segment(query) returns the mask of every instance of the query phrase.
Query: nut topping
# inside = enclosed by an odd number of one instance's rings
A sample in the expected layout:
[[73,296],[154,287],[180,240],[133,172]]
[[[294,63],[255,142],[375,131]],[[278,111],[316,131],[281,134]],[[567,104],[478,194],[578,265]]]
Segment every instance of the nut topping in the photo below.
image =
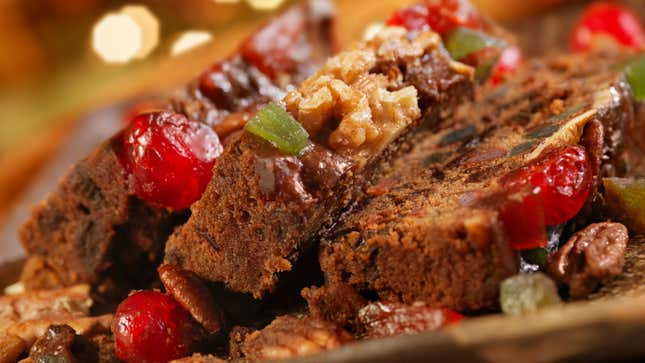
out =
[[72,350],[76,336],[74,329],[67,325],[52,325],[47,330],[46,334],[38,339],[31,348],[30,353],[30,358],[35,362],[43,362],[52,361],[66,363],[75,363],[79,361]]
[[359,320],[365,335],[370,338],[380,338],[399,335],[408,335],[427,331],[436,330],[461,320],[462,316],[455,312],[448,309],[436,308],[428,306],[424,302],[419,302],[409,305],[398,303],[386,303],[376,302],[365,306],[359,312]]
[[336,348],[346,343],[353,341],[353,337],[346,331],[335,324],[307,317],[299,317],[287,315],[276,318],[271,324],[264,329],[248,334],[242,344],[241,350],[247,360],[254,361],[275,360],[291,358],[312,354]]
[[330,59],[324,67],[314,76],[304,82],[300,88],[289,93],[285,99],[287,109],[303,126],[314,139],[320,135],[328,137],[327,142],[334,149],[360,148],[367,146],[377,149],[392,140],[408,125],[420,116],[416,90],[413,86],[403,87],[401,74],[395,70],[386,74],[369,73],[381,62],[391,62],[395,64],[403,58],[410,57],[420,57],[429,49],[436,48],[440,43],[438,35],[430,32],[422,32],[413,41],[409,41],[403,28],[389,27],[377,34],[373,39],[356,49],[342,53]]
[[205,328],[209,333],[214,334],[220,331],[223,321],[223,315],[205,284],[192,272],[184,270],[177,266],[169,264],[163,264],[158,270],[161,281],[169,294],[191,314],[193,318]]
[[629,238],[627,229],[624,225],[617,223],[604,222],[591,225],[573,235],[557,252],[549,258],[548,269],[551,275],[561,283],[568,285],[570,295],[574,298],[583,298],[595,290],[601,280],[618,274],[622,271],[625,261],[624,255]]

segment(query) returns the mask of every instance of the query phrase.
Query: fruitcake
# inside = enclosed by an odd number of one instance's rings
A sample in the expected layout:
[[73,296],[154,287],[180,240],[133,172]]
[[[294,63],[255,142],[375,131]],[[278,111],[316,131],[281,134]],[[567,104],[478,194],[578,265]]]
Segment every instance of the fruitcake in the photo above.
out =
[[327,283],[321,288],[306,289],[303,293],[309,301],[311,311],[320,316],[345,323],[356,321],[345,301],[354,302],[356,295],[381,301],[411,303],[422,301],[434,307],[444,307],[462,311],[478,311],[497,308],[500,281],[519,272],[520,262],[518,251],[544,247],[546,242],[545,227],[590,218],[590,206],[601,200],[599,178],[623,173],[623,133],[634,119],[634,99],[621,67],[607,61],[609,54],[559,56],[531,61],[519,75],[498,87],[485,87],[478,92],[476,100],[459,108],[441,130],[420,135],[413,150],[395,162],[389,174],[368,189],[366,197],[356,203],[322,236],[320,262]]
[[215,166],[212,179],[203,196],[191,209],[192,215],[169,239],[166,245],[165,262],[193,271],[205,280],[223,282],[232,290],[249,293],[259,298],[274,288],[280,272],[289,271],[301,253],[311,245],[321,227],[330,221],[359,194],[365,184],[379,174],[380,166],[393,155],[421,123],[432,124],[442,109],[450,107],[468,94],[472,84],[473,68],[453,60],[443,47],[440,36],[430,31],[408,32],[402,27],[386,27],[372,38],[332,58],[314,75],[284,98],[285,110],[278,103],[268,106],[247,123],[245,131],[227,147]]
[[[40,204],[20,230],[21,241],[29,257],[22,279],[27,288],[48,288],[84,282],[92,284],[98,292],[115,291],[126,293],[132,288],[145,286],[154,275],[155,268],[162,256],[164,243],[175,227],[185,221],[189,213],[186,209],[199,195],[210,178],[212,163],[221,149],[219,138],[226,144],[226,137],[241,127],[251,113],[267,102],[281,98],[290,84],[298,84],[325,60],[334,47],[332,24],[333,8],[326,0],[314,0],[291,8],[271,21],[244,42],[237,53],[215,65],[169,99],[138,111],[156,111],[133,118],[126,130],[103,143],[95,151],[72,167],[54,191]],[[141,157],[133,143],[147,138],[169,149],[183,146],[190,151],[208,146],[212,149],[206,151],[208,163],[196,157],[189,163],[179,163],[177,158],[154,159]],[[154,188],[155,177],[165,182],[174,178],[177,190]],[[201,179],[196,182],[183,176],[199,169]],[[289,41],[287,46],[266,41],[279,34],[281,42]],[[149,130],[161,125],[170,125],[158,135]],[[198,145],[184,145],[191,136]]]

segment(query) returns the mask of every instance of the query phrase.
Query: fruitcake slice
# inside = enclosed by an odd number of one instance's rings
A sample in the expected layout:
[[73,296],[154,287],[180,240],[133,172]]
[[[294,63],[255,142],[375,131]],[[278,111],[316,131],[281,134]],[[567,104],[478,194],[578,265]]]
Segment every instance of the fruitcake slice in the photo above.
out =
[[499,285],[502,280],[518,272],[519,256],[517,251],[546,246],[546,228],[588,216],[599,195],[598,177],[620,174],[624,131],[633,120],[633,97],[620,68],[608,63],[602,55],[559,57],[531,62],[521,74],[497,88],[482,89],[475,101],[459,108],[443,130],[423,135],[413,151],[396,162],[391,173],[368,190],[368,196],[355,205],[326,234],[321,244],[320,261],[326,280],[326,286],[303,291],[312,311],[329,319],[346,323],[355,319],[356,298],[378,297],[381,301],[410,303],[423,301],[433,306],[468,311],[496,308]]
[[280,272],[288,271],[324,225],[334,221],[340,211],[359,195],[365,185],[381,172],[381,168],[422,123],[433,124],[441,110],[448,108],[471,91],[473,69],[452,59],[444,49],[439,35],[430,31],[408,32],[400,27],[386,27],[372,38],[332,58],[314,75],[284,98],[285,111],[282,105],[273,104],[262,110],[248,123],[244,132],[224,150],[214,169],[213,177],[201,200],[193,205],[191,218],[167,241],[165,261],[195,272],[205,280],[222,282],[235,291],[250,293],[259,298],[275,286]]
[[[80,282],[89,283],[99,292],[116,291],[127,293],[132,287],[143,287],[154,274],[154,265],[160,261],[164,243],[174,227],[186,220],[190,203],[199,197],[210,177],[212,164],[221,147],[218,136],[226,143],[228,135],[242,127],[249,114],[269,101],[280,99],[289,85],[299,83],[326,59],[334,46],[331,29],[333,10],[326,0],[312,0],[291,8],[271,21],[248,39],[236,54],[218,63],[169,99],[152,107],[152,112],[135,117],[124,132],[105,142],[87,157],[73,166],[57,187],[33,212],[32,216],[20,229],[20,238],[29,258],[22,277],[25,286],[30,289],[72,285]],[[154,150],[137,153],[136,145],[147,141]],[[277,36],[289,40],[288,46],[267,42]],[[155,159],[156,151],[166,153]]]

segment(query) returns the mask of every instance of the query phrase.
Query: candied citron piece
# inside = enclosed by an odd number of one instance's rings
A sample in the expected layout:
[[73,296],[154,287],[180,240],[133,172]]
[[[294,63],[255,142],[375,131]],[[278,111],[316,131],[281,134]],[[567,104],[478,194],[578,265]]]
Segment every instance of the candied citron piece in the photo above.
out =
[[624,223],[632,230],[639,233],[645,233],[645,179],[623,178],[604,178],[603,182],[605,190],[605,198],[611,214],[617,219]]
[[541,272],[529,274],[519,274],[506,279],[502,283],[500,289],[500,305],[503,312],[512,315],[519,315],[536,311],[546,307],[559,304],[561,300],[554,282],[549,277]]

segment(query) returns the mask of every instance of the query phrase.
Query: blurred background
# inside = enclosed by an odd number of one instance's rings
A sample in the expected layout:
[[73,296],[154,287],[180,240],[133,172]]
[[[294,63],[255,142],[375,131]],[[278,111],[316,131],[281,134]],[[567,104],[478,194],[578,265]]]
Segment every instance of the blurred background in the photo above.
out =
[[[186,82],[215,60],[229,53],[260,24],[275,12],[296,1],[262,0],[0,0],[0,139],[0,262],[20,253],[15,242],[16,229],[28,212],[30,206],[40,200],[72,162],[81,158],[99,142],[120,128],[122,112],[131,101],[166,92]],[[471,0],[485,13],[525,35],[528,55],[566,48],[565,39],[580,3],[572,0]],[[398,0],[336,0],[340,45],[360,38],[369,23],[383,19],[394,9],[412,1]],[[626,0],[641,14],[645,14],[645,0]],[[538,38],[534,34],[536,27],[542,32]]]

